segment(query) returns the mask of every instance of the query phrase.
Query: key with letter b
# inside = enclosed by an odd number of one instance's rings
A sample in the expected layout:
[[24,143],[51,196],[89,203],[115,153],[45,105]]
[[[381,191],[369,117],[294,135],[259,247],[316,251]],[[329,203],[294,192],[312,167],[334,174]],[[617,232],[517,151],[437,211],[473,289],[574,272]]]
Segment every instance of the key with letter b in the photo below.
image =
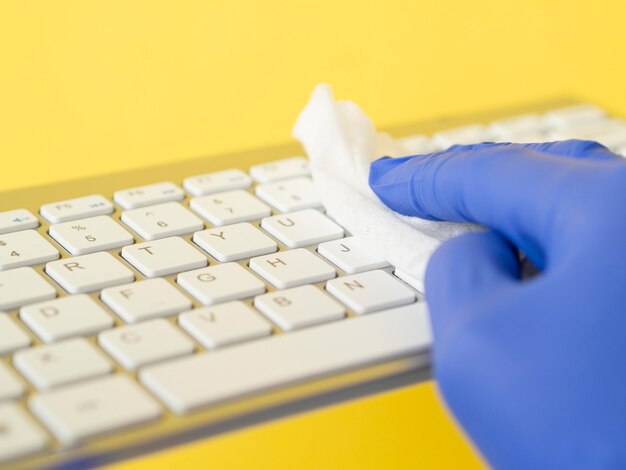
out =
[[292,330],[328,321],[339,319],[345,317],[345,309],[340,304],[312,284],[268,293],[256,297],[253,305],[284,330]]

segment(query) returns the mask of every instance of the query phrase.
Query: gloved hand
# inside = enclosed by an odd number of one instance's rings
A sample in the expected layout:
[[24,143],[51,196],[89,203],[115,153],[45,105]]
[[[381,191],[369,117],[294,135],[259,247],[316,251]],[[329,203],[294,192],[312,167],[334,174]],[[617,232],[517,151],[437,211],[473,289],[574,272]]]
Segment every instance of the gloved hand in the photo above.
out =
[[[587,141],[569,141],[543,144],[484,144],[454,147],[436,154],[374,161],[371,166],[370,185],[383,202],[400,213],[429,219],[483,224],[489,231],[462,235],[443,244],[430,259],[425,281],[434,337],[434,372],[441,394],[462,426],[493,467],[505,469],[626,468],[626,162],[599,144]],[[518,248],[541,270],[534,278],[521,280]]]

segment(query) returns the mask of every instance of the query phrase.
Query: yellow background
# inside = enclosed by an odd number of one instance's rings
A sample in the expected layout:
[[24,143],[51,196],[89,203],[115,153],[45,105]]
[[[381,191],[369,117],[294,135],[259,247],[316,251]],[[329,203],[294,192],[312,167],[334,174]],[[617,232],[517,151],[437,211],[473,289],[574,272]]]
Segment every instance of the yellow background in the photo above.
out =
[[[0,188],[8,189],[287,141],[294,119],[315,83],[331,82],[339,97],[356,100],[381,126],[565,95],[581,96],[626,115],[625,71],[626,34],[624,1],[527,0],[513,3],[505,0],[471,1],[286,1],[46,1],[4,0],[0,5]],[[433,386],[411,388],[236,433],[134,463],[122,468],[178,467],[184,463],[217,468],[407,468],[468,468],[479,465],[437,403]]]

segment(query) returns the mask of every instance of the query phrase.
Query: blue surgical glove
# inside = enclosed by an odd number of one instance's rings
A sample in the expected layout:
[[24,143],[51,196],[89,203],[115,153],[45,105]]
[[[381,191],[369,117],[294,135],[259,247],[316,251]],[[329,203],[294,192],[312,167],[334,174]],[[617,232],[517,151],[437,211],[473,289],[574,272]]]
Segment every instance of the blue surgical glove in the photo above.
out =
[[[434,334],[433,371],[442,395],[455,417],[493,467],[504,469],[626,469],[626,162],[601,145],[590,141],[568,141],[542,144],[486,144],[457,146],[436,154],[373,161],[369,184],[383,202],[402,214],[430,219],[482,224],[490,230],[483,233],[469,233],[445,242],[432,256],[426,272],[425,284]],[[518,249],[540,270],[536,276],[522,280]]]

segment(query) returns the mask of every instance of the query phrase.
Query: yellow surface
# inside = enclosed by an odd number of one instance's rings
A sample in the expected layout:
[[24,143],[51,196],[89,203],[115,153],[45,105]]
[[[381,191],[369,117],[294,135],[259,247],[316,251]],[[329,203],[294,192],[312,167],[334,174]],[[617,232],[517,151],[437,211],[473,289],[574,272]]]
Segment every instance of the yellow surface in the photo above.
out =
[[199,468],[224,469],[292,469],[296,470],[357,469],[380,469],[391,470],[408,468],[415,469],[470,470],[484,468],[460,435],[456,433],[437,401],[432,383],[407,388],[337,406],[222,436],[212,440],[193,443],[174,451],[167,451],[108,468],[115,470]]
[[[328,81],[340,96],[358,101],[380,126],[570,94],[590,99],[621,113],[626,113],[625,72],[626,33],[624,1],[573,2],[569,0],[483,1],[242,1],[42,1],[6,0],[0,4],[0,188],[7,189],[286,141],[295,117],[315,82]],[[127,468],[179,467],[184,463],[217,468],[354,468],[468,468],[476,464],[438,405],[431,386],[411,388],[356,403],[255,428],[130,464]]]

